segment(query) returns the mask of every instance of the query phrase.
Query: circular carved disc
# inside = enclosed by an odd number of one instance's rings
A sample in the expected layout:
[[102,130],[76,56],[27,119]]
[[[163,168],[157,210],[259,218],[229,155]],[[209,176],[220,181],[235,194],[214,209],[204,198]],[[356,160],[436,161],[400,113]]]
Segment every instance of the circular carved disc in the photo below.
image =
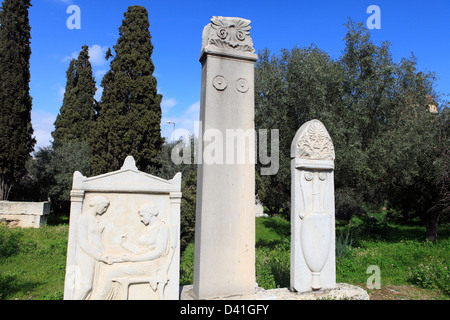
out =
[[242,79],[238,79],[236,83],[236,87],[239,92],[246,93],[249,89],[249,85],[246,79],[240,78]]
[[217,90],[222,91],[226,89],[228,85],[228,82],[223,76],[219,75],[220,76],[216,76],[213,81],[213,85]]

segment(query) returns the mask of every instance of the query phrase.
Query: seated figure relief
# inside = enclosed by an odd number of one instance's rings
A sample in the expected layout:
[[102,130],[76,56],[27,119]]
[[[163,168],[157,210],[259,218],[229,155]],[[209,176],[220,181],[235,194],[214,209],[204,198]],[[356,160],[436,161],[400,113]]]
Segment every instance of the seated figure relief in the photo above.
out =
[[74,171],[71,194],[70,220],[64,290],[64,300],[179,300],[180,223],[181,187],[182,174],[178,173],[169,181],[138,170],[133,156],[127,156],[121,169],[92,177],[85,177],[79,171]]
[[[101,241],[96,244],[91,244],[91,248],[87,249],[92,251],[95,262],[95,266],[91,264],[85,266],[92,269],[89,279],[86,281],[91,281],[90,286],[86,285],[85,294],[79,296],[80,299],[101,300],[120,300],[128,298],[128,291],[130,284],[143,283],[147,283],[155,293],[159,289],[161,297],[168,280],[167,274],[169,261],[165,257],[169,258],[170,246],[170,228],[159,217],[159,211],[157,206],[153,203],[149,202],[141,206],[136,215],[136,219],[140,218],[140,220],[144,226],[143,232],[138,237],[138,241],[130,241],[127,234],[121,235],[120,245],[123,251],[119,254],[113,255],[105,253]],[[104,226],[97,231],[97,239],[101,238]],[[87,296],[87,291],[91,291],[90,297]]]

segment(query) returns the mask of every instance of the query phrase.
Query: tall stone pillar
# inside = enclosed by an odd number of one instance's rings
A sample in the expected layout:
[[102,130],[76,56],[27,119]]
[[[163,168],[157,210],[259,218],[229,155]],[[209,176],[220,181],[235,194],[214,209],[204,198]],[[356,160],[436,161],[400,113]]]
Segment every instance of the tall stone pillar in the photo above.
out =
[[210,24],[204,28],[200,61],[202,65],[202,76],[200,120],[201,124],[199,140],[201,145],[198,172],[196,220],[194,281],[193,292],[197,299],[204,299],[236,295],[252,294],[255,290],[255,148],[254,109],[254,64],[257,59],[250,34],[250,20],[232,17],[213,17]]

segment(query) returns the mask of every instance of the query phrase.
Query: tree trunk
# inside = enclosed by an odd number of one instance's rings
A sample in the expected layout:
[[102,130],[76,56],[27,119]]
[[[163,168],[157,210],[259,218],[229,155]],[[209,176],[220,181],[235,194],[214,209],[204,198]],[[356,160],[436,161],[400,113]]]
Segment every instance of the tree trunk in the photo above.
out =
[[439,212],[433,211],[435,212],[428,212],[427,216],[426,217],[426,229],[427,237],[430,241],[434,242],[437,241],[438,233],[438,225],[440,216],[440,212]]
[[11,188],[11,184],[9,183],[4,175],[0,175],[0,201],[8,200],[9,195]]

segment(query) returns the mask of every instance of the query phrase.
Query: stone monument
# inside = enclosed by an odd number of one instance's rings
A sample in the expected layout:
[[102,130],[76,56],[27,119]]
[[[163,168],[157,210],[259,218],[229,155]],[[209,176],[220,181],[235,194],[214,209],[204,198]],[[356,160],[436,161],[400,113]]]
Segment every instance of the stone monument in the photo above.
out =
[[[233,17],[213,17],[203,32],[201,57],[202,71],[200,121],[202,127],[199,131],[200,155],[198,173],[193,294],[198,299],[203,299],[255,293],[255,169],[254,128],[254,64],[257,59],[250,34],[250,20]],[[214,161],[208,158],[208,151],[214,149]],[[227,143],[217,143],[219,138],[227,136]],[[246,138],[248,143],[235,144],[237,138],[241,142]],[[241,160],[235,162],[235,155]]]
[[136,167],[133,157],[127,157],[121,170],[89,178],[84,177],[81,173],[75,171],[71,196],[71,208],[64,299],[70,300],[179,300],[179,251],[181,184],[181,173],[177,174],[173,179],[168,181],[139,171]]
[[291,145],[291,260],[291,289],[298,292],[305,292],[323,289],[332,289],[336,287],[335,255],[335,216],[334,193],[334,163],[335,155],[333,143],[324,125],[319,120],[313,120],[304,124],[298,131]]
[[51,203],[47,201],[48,202],[24,202],[4,201],[0,201],[0,223],[4,223],[9,227],[32,228],[38,229],[43,226],[47,224],[47,218],[50,213],[50,209]]

